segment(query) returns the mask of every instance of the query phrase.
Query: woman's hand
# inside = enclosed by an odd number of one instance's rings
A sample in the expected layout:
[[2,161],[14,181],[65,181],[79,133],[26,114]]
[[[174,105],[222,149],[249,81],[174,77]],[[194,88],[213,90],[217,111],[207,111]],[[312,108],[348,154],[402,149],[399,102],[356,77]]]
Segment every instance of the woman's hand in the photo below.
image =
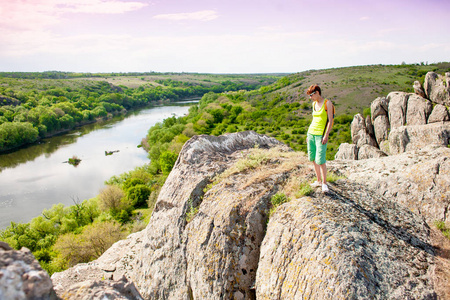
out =
[[328,141],[328,135],[324,135],[322,139],[322,144],[325,145]]

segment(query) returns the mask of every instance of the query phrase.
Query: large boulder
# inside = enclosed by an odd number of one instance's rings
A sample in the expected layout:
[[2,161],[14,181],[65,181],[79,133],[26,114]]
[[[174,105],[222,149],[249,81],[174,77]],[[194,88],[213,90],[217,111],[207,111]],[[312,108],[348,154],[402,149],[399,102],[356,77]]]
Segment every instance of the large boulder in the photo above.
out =
[[398,203],[416,214],[423,216],[429,225],[433,225],[435,221],[443,221],[450,225],[450,189],[450,148],[430,145],[420,149],[376,159],[351,161],[337,160],[326,162],[329,170],[341,174],[351,181],[363,184],[385,198]]
[[389,104],[387,99],[384,97],[377,97],[371,104],[371,113],[372,123],[375,121],[378,116],[387,116],[388,114],[388,108]]
[[436,104],[428,118],[428,123],[443,122],[449,121],[450,119],[449,113],[447,109],[444,105],[438,104]]
[[335,159],[342,159],[357,160],[358,158],[358,148],[356,145],[347,143],[343,143],[341,144],[340,144],[337,152],[335,156]]
[[388,110],[389,120],[391,130],[398,127],[405,125],[406,121],[407,102],[409,95],[408,93],[400,92],[392,92],[388,94],[387,98],[389,102],[389,106]]
[[447,73],[445,77],[434,72],[428,72],[425,77],[424,85],[424,89],[426,94],[431,101],[435,103],[450,106],[450,89],[447,83]]
[[126,300],[143,300],[142,296],[139,293],[133,283],[128,282],[126,278],[124,277],[116,281],[110,280],[89,280],[71,285],[68,289],[63,292],[61,297],[62,299],[77,300]]
[[365,159],[373,158],[377,158],[387,156],[387,154],[376,147],[369,145],[363,145],[359,148],[358,155],[358,160]]
[[0,242],[0,299],[28,299],[32,300],[37,299],[48,300],[54,300],[58,299],[54,291],[52,282],[48,274],[41,267],[39,263],[34,257],[30,250],[26,248],[22,248],[21,250],[14,250],[7,244],[3,242]]
[[281,206],[270,219],[261,249],[261,255],[256,280],[256,299],[437,299],[434,284],[435,252],[431,244],[428,227],[421,217],[414,214],[408,209],[379,195],[362,184],[356,184],[346,179],[331,185],[332,192],[329,196],[317,194],[293,200]]
[[373,135],[378,145],[380,145],[383,141],[388,139],[388,136],[390,127],[388,115],[388,110],[389,104],[388,100],[384,97],[377,97],[371,104],[371,118],[373,126],[373,131],[374,129]]
[[[66,290],[75,283],[85,281],[86,275],[91,280],[100,280],[105,277],[115,281],[123,276],[136,284],[139,291],[145,299],[206,299],[250,297],[253,292],[250,284],[255,277],[259,251],[259,244],[263,236],[270,196],[276,192],[280,183],[285,179],[282,172],[246,189],[236,189],[234,185],[221,185],[205,193],[215,176],[223,172],[242,156],[244,150],[256,147],[263,149],[279,147],[285,151],[290,150],[287,146],[272,138],[252,132],[242,132],[221,136],[195,136],[185,143],[176,163],[160,193],[149,224],[146,229],[115,244],[98,259],[90,263],[77,266],[51,277],[60,292]],[[238,186],[245,185],[249,180],[241,180]],[[195,218],[188,223],[196,210]]]
[[420,96],[414,94],[410,94],[407,101],[406,125],[422,125],[427,124],[428,117],[432,111],[433,107],[432,108],[432,103],[428,100]]
[[420,96],[421,97],[426,98],[426,95],[422,86],[419,81],[414,81],[413,87],[414,89],[414,93]]
[[374,121],[373,125],[374,127],[374,135],[379,146],[382,142],[388,139],[390,127],[389,120],[387,115],[379,115]]
[[353,143],[359,147],[363,145],[368,144],[373,146],[377,146],[376,142],[373,137],[369,134],[369,131],[366,126],[366,121],[362,115],[358,114],[354,116],[354,117],[351,124],[351,135]]
[[403,126],[391,130],[389,137],[389,142],[390,154],[396,154],[404,152],[423,148],[429,145],[446,146],[449,144],[450,132],[450,122],[445,122],[441,123],[434,123],[425,125]]
[[371,116],[369,114],[367,117],[366,115],[366,119],[365,121],[367,133],[374,139],[375,137],[374,128],[373,124],[371,120]]

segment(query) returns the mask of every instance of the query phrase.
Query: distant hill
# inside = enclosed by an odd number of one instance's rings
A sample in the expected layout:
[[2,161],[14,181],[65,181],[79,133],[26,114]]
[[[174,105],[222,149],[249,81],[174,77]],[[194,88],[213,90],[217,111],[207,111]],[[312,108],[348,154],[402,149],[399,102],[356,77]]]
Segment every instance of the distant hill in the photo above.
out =
[[334,102],[338,114],[354,114],[358,112],[362,113],[364,108],[367,108],[374,99],[380,96],[386,96],[389,92],[394,91],[414,92],[412,87],[415,80],[419,80],[422,84],[426,73],[432,71],[442,74],[446,72],[450,72],[450,62],[444,62],[430,65],[421,64],[407,65],[380,65],[358,66],[319,70],[312,70],[289,75],[282,79],[286,83],[281,85],[279,81],[271,86],[278,86],[272,90],[270,86],[261,88],[259,95],[255,95],[255,99],[271,98],[275,95],[280,95],[288,102],[296,101],[303,102],[310,100],[306,98],[305,91],[312,84],[318,84],[322,89],[323,95]]
[[335,104],[336,110],[335,124],[330,134],[330,141],[328,146],[327,159],[332,160],[340,144],[351,142],[350,125],[354,114],[359,113],[365,115],[370,114],[370,103],[378,97],[385,96],[392,91],[413,92],[413,83],[417,80],[422,83],[427,72],[432,71],[442,74],[450,71],[450,63],[447,62],[429,65],[422,64],[408,65],[377,65],[306,71],[285,76],[272,84],[248,91],[234,91],[221,94],[206,94],[199,103],[198,108],[191,110],[189,116],[179,122],[188,128],[185,133],[189,137],[195,134],[209,134],[213,135],[250,130],[273,137],[285,143],[296,150],[306,151],[306,135],[311,119],[311,102],[305,91],[311,84],[317,84],[321,86],[323,96],[331,100]]

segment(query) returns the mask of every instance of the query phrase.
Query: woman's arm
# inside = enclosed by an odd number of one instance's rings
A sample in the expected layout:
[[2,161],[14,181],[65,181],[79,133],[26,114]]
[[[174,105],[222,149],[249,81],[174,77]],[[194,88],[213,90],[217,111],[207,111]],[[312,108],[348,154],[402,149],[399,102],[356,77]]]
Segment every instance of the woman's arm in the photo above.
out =
[[323,136],[322,140],[322,144],[326,144],[328,141],[329,135],[330,133],[334,122],[333,115],[334,108],[332,102],[327,100],[327,112],[328,120],[327,125],[324,136]]

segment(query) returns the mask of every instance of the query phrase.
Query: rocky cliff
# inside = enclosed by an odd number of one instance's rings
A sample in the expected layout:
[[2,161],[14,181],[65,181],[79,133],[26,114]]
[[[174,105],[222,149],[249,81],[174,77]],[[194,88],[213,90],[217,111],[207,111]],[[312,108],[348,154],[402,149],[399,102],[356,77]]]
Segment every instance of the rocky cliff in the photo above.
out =
[[[117,292],[121,299],[255,299],[448,299],[450,295],[449,241],[433,228],[433,220],[448,220],[450,171],[450,149],[445,147],[431,147],[418,151],[410,151],[395,155],[365,160],[346,160],[329,162],[329,169],[343,177],[330,184],[330,194],[305,189],[305,184],[313,181],[314,173],[312,167],[303,154],[294,152],[274,139],[250,131],[217,137],[211,136],[195,136],[184,145],[179,157],[160,194],[148,227],[115,244],[97,260],[87,264],[80,264],[64,272],[52,275],[52,280],[57,294],[68,299],[76,299],[74,295],[82,295],[92,286],[107,285]],[[270,200],[276,193],[285,193],[291,200],[279,206],[270,214],[272,205]],[[122,290],[128,285],[128,294]]]

